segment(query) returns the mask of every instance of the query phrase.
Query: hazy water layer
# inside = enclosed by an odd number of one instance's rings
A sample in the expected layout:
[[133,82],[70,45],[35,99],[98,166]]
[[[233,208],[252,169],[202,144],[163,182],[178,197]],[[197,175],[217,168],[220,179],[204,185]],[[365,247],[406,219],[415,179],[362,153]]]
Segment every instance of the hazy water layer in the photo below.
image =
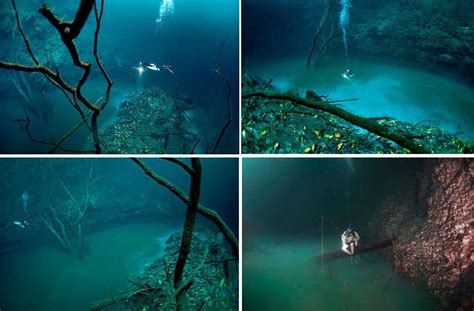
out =
[[87,310],[90,303],[113,295],[126,287],[128,278],[139,273],[145,265],[162,254],[164,244],[166,240],[173,231],[170,227],[157,223],[130,225],[98,232],[87,236],[91,251],[83,263],[74,259],[63,252],[55,245],[40,246],[11,253],[2,254],[0,258],[0,273],[2,281],[0,295],[0,309],[5,310]]
[[457,133],[468,139],[474,139],[474,89],[450,79],[433,74],[408,68],[388,64],[358,60],[351,60],[350,67],[355,71],[356,77],[350,81],[342,78],[341,74],[346,67],[345,60],[339,59],[333,59],[321,68],[306,70],[304,58],[289,58],[270,62],[257,62],[248,68],[266,79],[274,78],[273,85],[283,90],[298,88],[302,91],[310,89],[321,95],[327,95],[332,99],[340,99],[357,98],[358,101],[341,104],[348,110],[367,117],[375,117],[388,116],[401,120],[415,123],[424,122],[438,126],[451,133]]
[[[380,310],[393,311],[397,310],[412,311],[434,310],[434,305],[431,299],[399,276],[395,275],[390,264],[375,255],[360,255],[361,263],[356,263],[348,259],[344,259],[324,264],[324,273],[321,272],[321,264],[312,258],[320,253],[320,240],[287,240],[283,242],[276,239],[268,238],[258,244],[258,248],[250,251],[244,247],[243,286],[243,305],[245,310]],[[339,236],[325,238],[325,251],[338,249]]]

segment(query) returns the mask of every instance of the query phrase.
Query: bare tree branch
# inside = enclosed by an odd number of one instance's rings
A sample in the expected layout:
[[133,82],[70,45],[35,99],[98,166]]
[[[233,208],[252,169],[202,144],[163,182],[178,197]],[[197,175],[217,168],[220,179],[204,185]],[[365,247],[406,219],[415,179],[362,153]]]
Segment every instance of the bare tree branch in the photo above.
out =
[[[223,234],[230,245],[234,253],[234,255],[238,257],[239,251],[239,247],[238,240],[232,231],[216,211],[206,207],[202,204],[198,204],[197,212],[212,221],[220,230]],[[175,185],[166,179],[162,177],[157,174],[141,160],[137,158],[131,158],[144,172],[147,175],[158,183],[166,188],[178,197],[184,204],[189,205],[190,199],[186,193]]]
[[[104,9],[104,0],[101,0],[100,12],[97,7],[96,0],[81,0],[75,17],[73,21],[64,21],[57,17],[47,5],[44,5],[37,11],[44,16],[59,33],[62,41],[68,50],[75,66],[81,68],[83,72],[81,77],[75,86],[70,85],[61,77],[57,68],[53,70],[40,63],[36,57],[21,25],[20,19],[15,0],[12,0],[12,5],[15,12],[17,27],[22,37],[30,56],[35,64],[34,66],[12,63],[0,61],[0,69],[13,70],[32,73],[37,72],[41,74],[54,85],[61,89],[67,99],[78,112],[81,116],[81,122],[75,126],[68,132],[56,143],[47,143],[55,146],[50,152],[54,152],[58,149],[62,150],[60,145],[76,131],[82,123],[88,123],[87,119],[91,113],[92,115],[88,128],[92,135],[95,152],[100,154],[102,151],[101,146],[102,142],[99,136],[97,120],[103,109],[105,109],[110,98],[110,93],[113,83],[101,62],[98,53],[98,40]],[[96,20],[96,27],[94,35],[94,44],[93,53],[97,64],[107,82],[107,87],[104,100],[100,105],[89,100],[82,94],[82,87],[90,76],[91,68],[91,64],[87,62],[82,61],[77,50],[74,39],[78,37],[90,14],[93,8]],[[90,113],[86,116],[78,104],[76,99],[88,109]],[[32,141],[39,142],[38,140],[32,140],[30,133],[28,136]],[[27,117],[27,126],[30,122],[29,117]]]
[[231,98],[232,88],[230,80],[219,71],[219,69],[214,69],[213,72],[219,76],[227,85],[227,91],[226,95],[227,105],[228,111],[227,120],[219,135],[213,150],[214,155],[215,154],[224,135],[230,125],[231,125],[232,119]]
[[176,164],[182,167],[188,174],[192,176],[195,173],[194,170],[185,163],[178,159],[174,158],[162,158],[163,160],[171,162]]
[[326,51],[328,43],[338,35],[333,33],[335,29],[331,28],[331,33],[325,41],[319,47],[319,40],[323,32],[326,28],[328,20],[331,14],[331,12],[335,4],[335,0],[326,0],[326,5],[324,13],[321,19],[318,27],[314,34],[308,54],[306,67],[309,68],[311,65],[315,49],[318,50],[318,54],[316,63],[320,61],[322,57],[322,54]]

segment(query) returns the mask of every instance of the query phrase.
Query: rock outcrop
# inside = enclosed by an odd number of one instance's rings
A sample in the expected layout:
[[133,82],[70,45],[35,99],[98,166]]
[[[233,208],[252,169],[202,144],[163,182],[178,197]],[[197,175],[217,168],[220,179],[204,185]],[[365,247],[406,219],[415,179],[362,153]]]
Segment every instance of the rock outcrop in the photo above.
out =
[[443,306],[452,310],[472,310],[474,306],[474,289],[472,285],[474,273],[474,193],[473,185],[474,175],[474,161],[467,159],[443,159],[429,162],[418,182],[419,187],[412,192],[405,195],[405,200],[397,202],[396,197],[389,199],[377,217],[383,217],[384,221],[377,229],[378,234],[383,235],[390,234],[398,236],[390,255],[398,272],[402,273],[415,282],[423,285],[440,300]]
[[350,30],[352,47],[356,52],[366,55],[374,55],[386,57],[408,62],[417,62],[423,67],[434,70],[454,73],[465,81],[474,84],[474,28],[472,12],[472,4],[467,1],[425,1],[419,0],[411,1],[401,0],[399,1],[383,1],[369,4],[359,3],[358,6],[364,6],[364,9],[352,10],[355,16]]

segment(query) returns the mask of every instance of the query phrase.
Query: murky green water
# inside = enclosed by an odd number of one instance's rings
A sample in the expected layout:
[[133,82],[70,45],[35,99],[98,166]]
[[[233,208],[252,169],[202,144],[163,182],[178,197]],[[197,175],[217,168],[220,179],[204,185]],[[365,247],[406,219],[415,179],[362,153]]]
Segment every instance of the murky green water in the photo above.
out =
[[340,104],[345,108],[355,113],[370,117],[390,116],[402,120],[416,123],[421,122],[427,122],[438,126],[451,133],[460,133],[464,137],[474,139],[474,89],[450,79],[426,72],[388,64],[351,59],[350,66],[355,72],[356,78],[350,81],[342,78],[341,74],[346,67],[346,60],[334,59],[319,69],[306,70],[305,59],[301,58],[290,58],[274,62],[262,62],[252,65],[249,69],[267,79],[274,78],[273,85],[285,90],[295,88],[303,90],[310,89],[322,95],[328,95],[332,99],[339,99],[358,98],[358,101]]
[[[52,110],[48,122],[39,121],[36,117],[30,115],[31,119],[30,130],[34,138],[47,141],[51,139],[55,140],[58,136],[61,136],[72,128],[76,124],[80,121],[80,117],[76,110],[71,106],[61,91],[55,88],[41,95],[37,95],[35,99],[39,105],[46,102],[50,103]],[[8,146],[8,150],[4,150],[5,153],[38,153],[38,149],[44,152],[50,151],[51,145],[32,144],[23,128],[18,124],[14,122],[0,122],[0,130],[5,133],[9,132],[9,135],[1,138],[2,144],[0,148]],[[128,93],[136,86],[127,80],[118,80],[114,82],[117,87],[112,89],[109,106],[100,117],[100,126],[115,119],[120,105]],[[19,98],[10,98],[6,104],[0,108],[0,117],[6,120],[10,119],[21,119],[25,117]],[[88,138],[90,134],[86,127],[82,126],[76,133],[69,138],[64,146],[71,149],[78,150],[84,150]],[[101,94],[105,88],[104,80],[91,80],[84,89],[86,96],[92,96],[94,94]]]
[[41,246],[1,255],[0,260],[1,289],[0,294],[0,309],[4,311],[39,310],[88,310],[88,305],[92,302],[106,298],[118,292],[127,286],[127,280],[130,276],[138,274],[145,266],[162,253],[163,246],[173,229],[162,224],[152,223],[137,224],[110,229],[89,235],[87,239],[90,245],[91,253],[83,262],[74,259],[67,255],[54,245]]
[[[258,250],[249,251],[244,248],[243,263],[243,302],[244,310],[379,310],[389,311],[394,310],[414,311],[434,310],[433,301],[425,294],[412,286],[404,279],[394,274],[391,265],[376,255],[369,254],[361,255],[361,262],[357,263],[348,259],[343,259],[324,264],[324,274],[321,270],[321,265],[312,258],[320,253],[320,241],[285,240],[284,242],[273,239],[266,239],[258,243]],[[338,237],[325,238],[325,251],[338,249]]]

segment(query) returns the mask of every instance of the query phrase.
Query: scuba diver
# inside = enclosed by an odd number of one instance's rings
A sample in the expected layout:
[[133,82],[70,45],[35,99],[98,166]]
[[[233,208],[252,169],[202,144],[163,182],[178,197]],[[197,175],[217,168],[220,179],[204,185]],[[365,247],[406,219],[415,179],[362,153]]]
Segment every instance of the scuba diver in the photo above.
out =
[[341,240],[342,244],[341,250],[348,254],[348,255],[353,256],[355,251],[355,249],[358,245],[358,241],[360,240],[360,237],[358,233],[349,226],[348,229],[345,230],[341,236]]
[[353,70],[348,67],[347,67],[345,71],[343,72],[342,77],[344,77],[346,79],[350,80],[354,78],[355,76],[355,74]]
[[12,225],[18,227],[22,228],[26,228],[24,227],[29,226],[29,224],[25,219],[23,222],[19,221],[13,221]]
[[22,221],[14,221],[10,223],[1,230],[3,231],[0,231],[0,236],[1,236],[7,233],[11,228],[15,227],[24,229],[25,228],[30,225],[26,220]]
[[139,64],[139,68],[143,68],[143,70],[160,71],[160,67],[159,69],[154,63],[145,63],[144,61],[140,61]]
[[141,75],[144,71],[154,71],[158,72],[162,69],[166,70],[172,74],[174,74],[174,71],[172,70],[172,66],[168,65],[163,65],[161,68],[156,66],[156,64],[152,63],[147,63],[143,61],[139,61],[139,66],[134,68],[138,70]]

